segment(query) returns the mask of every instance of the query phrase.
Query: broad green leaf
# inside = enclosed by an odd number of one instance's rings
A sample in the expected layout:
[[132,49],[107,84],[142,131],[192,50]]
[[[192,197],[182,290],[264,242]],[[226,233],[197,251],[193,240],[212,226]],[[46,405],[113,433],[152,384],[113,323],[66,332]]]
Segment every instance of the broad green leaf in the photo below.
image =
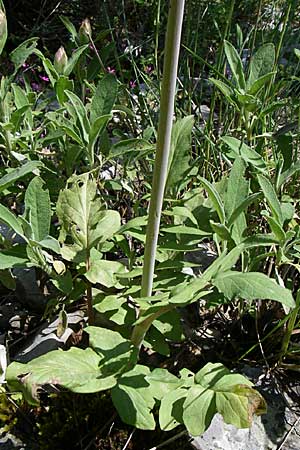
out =
[[249,183],[244,177],[246,167],[241,157],[237,157],[235,160],[231,169],[230,175],[228,180],[227,189],[224,199],[224,206],[226,214],[228,218],[232,215],[233,211],[244,201],[248,194],[249,188]]
[[279,223],[281,225],[282,225],[283,219],[282,215],[281,206],[276,194],[275,190],[269,179],[268,179],[264,176],[260,174],[258,176],[257,174],[258,181],[269,206],[275,218]]
[[190,209],[184,206],[176,206],[170,210],[164,211],[163,210],[163,214],[170,216],[178,217],[182,217],[185,219],[187,218],[191,220],[191,221],[194,225],[198,226],[197,220]]
[[67,97],[65,93],[65,90],[72,90],[73,88],[73,81],[68,79],[66,76],[61,75],[55,83],[55,86],[54,86],[57,98],[60,104],[61,105],[62,105],[67,101]]
[[17,168],[10,171],[0,179],[0,192],[7,188],[9,186],[16,182],[18,180],[31,173],[37,169],[40,168],[44,167],[43,163],[39,161],[29,161]]
[[122,273],[126,271],[126,269],[124,265],[116,261],[102,260],[96,260],[91,262],[91,266],[89,270],[85,273],[85,277],[92,283],[98,283],[108,288],[114,287],[119,288],[123,287],[119,284],[117,278],[117,273]]
[[191,134],[194,123],[194,119],[193,116],[188,116],[177,121],[172,128],[172,132],[170,150],[168,165],[168,174],[166,184],[166,192],[175,189],[181,184],[189,171],[191,167],[190,161],[191,149],[190,151],[191,143]]
[[164,431],[169,431],[173,429],[179,425],[183,423],[183,405],[185,400],[188,393],[187,389],[179,388],[180,389],[173,390],[169,392],[162,398],[160,407],[159,412],[159,420],[160,428]]
[[15,70],[22,66],[22,65],[27,59],[35,50],[39,38],[35,37],[32,37],[23,42],[15,49],[13,51],[10,55],[11,60],[15,66]]
[[213,205],[213,206],[217,213],[221,223],[225,223],[225,212],[223,203],[219,194],[213,185],[207,180],[202,177],[198,177],[200,181],[204,186]]
[[16,267],[25,267],[29,260],[27,256],[25,246],[21,245],[17,245],[8,250],[4,250],[0,251],[0,270],[4,270]]
[[266,74],[257,79],[251,86],[247,92],[249,94],[255,96],[271,79],[276,73],[277,72],[270,72]]
[[189,390],[183,405],[183,422],[190,434],[194,436],[198,436],[204,433],[204,432],[209,426],[216,411],[215,398],[215,394],[213,390],[207,389],[199,385],[195,385],[189,389]]
[[247,209],[249,205],[262,196],[262,194],[260,193],[254,193],[256,194],[252,194],[240,203],[232,212],[228,219],[227,224],[230,229],[231,226],[240,215],[241,213],[246,212]]
[[213,281],[213,283],[219,291],[225,294],[225,296],[231,299],[238,297],[248,300],[262,299],[278,301],[283,305],[294,308],[295,304],[291,291],[278,285],[274,280],[262,273],[252,272],[244,273],[232,271],[228,271],[223,273],[219,273]]
[[251,426],[253,413],[260,415],[266,413],[266,404],[262,396],[254,389],[244,384],[239,384],[232,388],[233,389],[229,392],[225,390],[216,394],[216,409],[223,417],[225,423],[231,424],[238,428],[248,428]]
[[72,72],[80,57],[88,47],[88,45],[85,45],[78,47],[72,54],[70,58],[69,57],[68,62],[64,70],[64,74],[67,76],[69,76]]
[[150,374],[150,371],[148,367],[137,365],[134,369],[126,373],[118,380],[118,384],[111,390],[112,400],[123,422],[136,427],[137,428],[147,430],[154,430],[156,425],[152,412],[155,402],[151,392],[150,384],[146,380],[146,376]]
[[246,86],[244,74],[242,62],[240,57],[238,53],[234,47],[231,43],[225,40],[224,43],[224,50],[231,70],[234,78],[236,80],[237,86],[241,89],[245,89]]
[[21,222],[18,219],[8,208],[0,204],[0,222],[4,223],[8,226],[16,233],[20,236],[24,238],[24,235]]
[[67,351],[55,350],[34,359],[26,364],[14,362],[9,365],[6,374],[6,379],[11,389],[15,390],[19,390],[23,392],[28,402],[32,404],[38,404],[37,389],[46,384],[58,385],[78,393],[91,393],[112,388],[116,384],[116,380],[114,376],[102,376],[99,364],[101,359],[99,355],[89,348],[84,350],[73,347]]
[[118,84],[116,79],[112,74],[108,74],[100,80],[98,84],[95,92],[92,99],[90,110],[90,120],[93,124],[97,118],[101,116],[111,114],[114,105],[116,100],[118,88]]
[[98,243],[102,243],[111,238],[118,230],[120,226],[120,216],[117,211],[107,210],[103,209],[102,204],[96,193],[97,186],[95,181],[90,180],[86,174],[85,176],[74,178],[71,187],[60,192],[59,198],[57,204],[57,214],[62,226],[61,236],[63,237],[67,234],[71,235],[78,246],[83,250],[89,250]]
[[131,341],[125,339],[117,332],[105,328],[90,326],[84,330],[89,334],[89,341],[90,345],[97,353],[101,358],[99,364],[101,371],[101,373],[107,377],[119,374],[119,375],[123,372],[131,365],[136,363],[137,353],[137,349],[132,345]]
[[265,172],[266,170],[266,165],[263,159],[256,151],[252,149],[247,145],[236,138],[229,136],[224,136],[220,139],[227,144],[234,153],[236,155],[241,157],[245,161],[251,164],[260,171]]
[[14,83],[12,83],[12,87],[14,94],[14,101],[17,108],[19,109],[27,105],[28,104],[28,100],[26,95],[24,91],[21,87]]
[[[13,290],[17,289],[16,288],[16,280],[13,276],[10,270],[6,269],[8,270],[0,270],[0,283],[8,289]],[[1,257],[1,252],[0,254],[0,259]]]
[[40,241],[46,238],[49,234],[51,218],[51,206],[50,201],[49,190],[44,188],[44,181],[39,177],[34,177],[29,184],[25,194],[25,214],[31,226],[33,233],[32,240]]
[[253,56],[250,61],[249,77],[247,82],[248,88],[251,88],[256,81],[263,76],[269,73],[273,70],[275,59],[275,47],[273,43],[268,43],[261,46]]
[[155,368],[151,373],[151,374],[146,376],[146,381],[151,385],[151,389],[153,393],[153,397],[158,400],[160,400],[169,392],[174,390],[178,388],[181,382],[177,377],[169,372],[165,369],[161,368]]
[[195,380],[196,384],[190,388],[183,406],[184,411],[183,416],[184,423],[188,430],[193,435],[200,435],[207,429],[215,413],[219,412],[222,415],[225,422],[236,426],[240,428],[250,427],[252,422],[252,418],[255,413],[259,415],[266,412],[266,405],[264,400],[260,394],[251,387],[252,383],[246,378],[239,374],[233,374],[220,363],[213,364],[208,362],[195,376]]

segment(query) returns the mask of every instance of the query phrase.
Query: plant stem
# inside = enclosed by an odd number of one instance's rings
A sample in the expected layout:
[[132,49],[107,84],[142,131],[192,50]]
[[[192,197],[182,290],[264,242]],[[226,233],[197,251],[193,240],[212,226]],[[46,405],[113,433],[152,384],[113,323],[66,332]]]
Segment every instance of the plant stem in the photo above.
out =
[[[162,85],[161,90],[160,115],[159,121],[156,153],[153,176],[152,192],[150,203],[146,239],[143,271],[141,293],[141,297],[150,297],[152,293],[155,260],[164,193],[168,170],[168,164],[174,109],[175,92],[182,25],[185,0],[170,0],[165,48],[165,54]],[[143,334],[137,325],[133,330],[132,341],[139,348],[147,329]]]

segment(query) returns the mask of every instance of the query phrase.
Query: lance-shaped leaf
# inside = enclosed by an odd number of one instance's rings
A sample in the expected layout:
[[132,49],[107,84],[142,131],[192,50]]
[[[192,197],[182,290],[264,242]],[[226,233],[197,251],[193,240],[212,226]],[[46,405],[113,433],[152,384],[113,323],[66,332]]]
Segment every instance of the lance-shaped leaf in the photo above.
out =
[[118,85],[116,78],[112,74],[108,74],[100,80],[98,84],[95,92],[92,99],[90,111],[90,120],[92,124],[101,116],[110,114],[112,110],[116,100]]
[[283,305],[294,308],[295,304],[291,291],[279,285],[272,279],[262,273],[252,272],[245,273],[233,271],[229,271],[218,274],[217,277],[212,281],[219,291],[225,294],[225,296],[231,299],[238,297],[248,300],[262,299],[278,301]]
[[184,180],[191,167],[190,160],[190,152],[191,134],[194,122],[193,116],[188,116],[177,121],[173,126],[172,131],[170,151],[168,165],[168,175],[166,183],[166,192],[179,186]]
[[44,181],[39,177],[35,177],[29,184],[25,196],[25,213],[30,224],[32,229],[33,234],[32,239],[38,242],[46,238],[49,234],[51,218],[51,206],[50,201],[49,190],[44,188]]
[[227,59],[234,78],[236,82],[238,87],[241,89],[245,89],[246,86],[242,62],[240,57],[237,51],[231,43],[225,40],[224,43],[224,48]]
[[62,230],[61,237],[63,238],[68,234],[72,236],[77,247],[77,250],[89,250],[98,243],[102,243],[113,236],[120,226],[120,217],[118,211],[105,210],[96,192],[96,182],[89,179],[88,175],[80,177],[74,179],[71,187],[60,192],[57,207],[57,214],[62,225]]
[[43,163],[39,161],[29,161],[27,162],[21,166],[9,172],[1,178],[0,179],[0,192],[2,191],[19,179],[23,178],[25,175],[30,174],[39,168],[44,167]]

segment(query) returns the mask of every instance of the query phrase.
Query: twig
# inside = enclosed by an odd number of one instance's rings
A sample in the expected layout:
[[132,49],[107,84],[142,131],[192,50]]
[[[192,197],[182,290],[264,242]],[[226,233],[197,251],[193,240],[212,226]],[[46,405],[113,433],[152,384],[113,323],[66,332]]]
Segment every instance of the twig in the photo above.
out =
[[186,430],[184,430],[172,437],[155,447],[153,447],[150,449],[148,450],[156,450],[163,447],[164,446],[169,444],[173,442],[183,436],[188,434]]
[[295,428],[299,422],[300,421],[300,417],[298,417],[298,418],[291,427],[289,431],[287,432],[279,446],[278,446],[276,450],[282,450],[283,448],[283,446],[292,432]]
[[130,442],[133,435],[136,430],[137,429],[133,429],[133,430],[127,440],[123,448],[122,449],[122,450],[126,450]]

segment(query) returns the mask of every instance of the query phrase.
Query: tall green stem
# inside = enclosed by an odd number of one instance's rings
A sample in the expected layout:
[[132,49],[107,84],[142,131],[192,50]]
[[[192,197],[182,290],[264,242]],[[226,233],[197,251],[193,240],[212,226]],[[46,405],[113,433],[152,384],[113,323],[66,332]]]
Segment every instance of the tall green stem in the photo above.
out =
[[[152,191],[149,210],[149,215],[146,238],[144,261],[141,292],[141,297],[149,297],[152,293],[153,280],[157,245],[161,214],[168,169],[168,164],[174,109],[174,104],[179,52],[185,0],[170,0],[165,48],[165,53],[162,84],[161,89],[160,116],[158,130],[157,145],[153,176]],[[133,331],[132,342],[138,347],[140,346],[147,329],[143,331],[137,325]]]

